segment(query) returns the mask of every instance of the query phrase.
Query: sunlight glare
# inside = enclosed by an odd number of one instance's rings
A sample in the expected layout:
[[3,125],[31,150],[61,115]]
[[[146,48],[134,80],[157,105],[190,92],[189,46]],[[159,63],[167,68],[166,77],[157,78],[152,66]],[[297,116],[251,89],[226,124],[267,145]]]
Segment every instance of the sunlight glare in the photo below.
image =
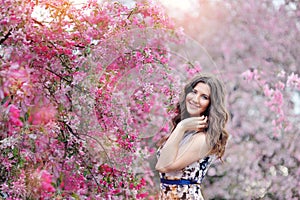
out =
[[198,5],[199,1],[197,0],[184,0],[186,1],[180,0],[159,0],[160,3],[164,6],[165,6],[172,18],[173,17],[177,17],[175,18],[181,17],[178,15],[183,15],[186,13],[197,13]]

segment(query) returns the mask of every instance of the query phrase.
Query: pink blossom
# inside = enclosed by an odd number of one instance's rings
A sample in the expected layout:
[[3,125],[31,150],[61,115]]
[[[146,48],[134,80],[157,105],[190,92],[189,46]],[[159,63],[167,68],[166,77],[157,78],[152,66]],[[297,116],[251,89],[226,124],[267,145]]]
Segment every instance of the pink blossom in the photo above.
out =
[[283,78],[284,78],[286,74],[285,70],[281,70],[277,75],[278,77]]
[[74,192],[78,192],[85,193],[86,184],[85,183],[85,179],[83,175],[79,174],[74,174],[66,172],[65,171],[65,176],[63,180],[63,188],[65,191]]
[[44,105],[42,106],[35,106],[32,110],[32,112],[29,118],[29,122],[30,122],[34,125],[41,125],[46,124],[54,120],[56,116],[57,112],[54,106],[50,105]]
[[285,84],[283,82],[279,81],[275,86],[277,89],[282,90],[285,88]]
[[23,95],[29,95],[31,94],[30,75],[29,76],[30,71],[29,69],[19,65],[19,63],[8,63],[10,64],[9,68],[5,71],[0,71],[0,77],[2,76],[4,77],[3,81],[3,91],[5,95],[12,94],[17,94],[18,96],[22,96],[24,99]]
[[201,66],[198,61],[197,63],[196,61],[195,65],[187,64],[186,63],[185,68],[190,78],[191,77],[192,77],[196,75],[196,74],[201,72],[202,70]]
[[23,125],[22,121],[20,119],[20,113],[21,111],[14,105],[10,105],[9,110],[9,116],[11,123],[12,123],[17,126],[22,127]]
[[281,91],[277,89],[276,89],[273,94],[273,96],[272,100],[273,104],[282,105],[283,103],[283,96]]
[[144,192],[146,193],[140,193],[136,195],[136,198],[139,199],[144,199],[149,195],[148,192]]
[[50,192],[55,192],[55,188],[52,185],[52,176],[49,172],[45,170],[41,170],[40,174],[41,188],[40,188],[43,193],[45,194],[49,192],[52,193]]
[[299,78],[297,73],[296,75],[294,72],[288,76],[287,79],[287,83],[286,83],[288,87],[294,88],[300,90],[300,76]]
[[22,169],[20,174],[18,174],[18,178],[17,180],[12,182],[12,189],[15,194],[20,194],[21,197],[25,197],[27,192],[26,193],[27,189],[25,181],[26,177],[25,175],[25,171],[23,170]]
[[53,196],[54,192],[56,191],[53,185],[52,184],[53,180],[53,175],[51,174],[46,170],[44,170],[36,169],[36,170],[30,177],[31,179],[29,183],[31,184],[32,190],[36,198],[40,198],[44,199]]
[[257,80],[259,76],[258,77],[258,73],[257,69],[253,69],[255,70],[248,70],[243,73],[242,72],[242,77],[246,80],[248,81]]
[[268,97],[269,97],[273,94],[274,90],[269,88],[269,85],[264,85],[263,90],[264,88],[264,94]]

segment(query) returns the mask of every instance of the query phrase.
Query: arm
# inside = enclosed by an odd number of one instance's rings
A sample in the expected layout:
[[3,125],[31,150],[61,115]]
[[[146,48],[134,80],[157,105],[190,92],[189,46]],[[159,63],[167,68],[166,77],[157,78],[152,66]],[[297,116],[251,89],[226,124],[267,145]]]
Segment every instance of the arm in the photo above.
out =
[[179,147],[179,144],[186,130],[197,130],[205,128],[207,122],[207,118],[201,117],[193,117],[184,120],[178,124],[163,147],[160,152],[160,156],[156,165],[156,170],[163,172],[168,172],[172,171],[179,170],[192,163],[204,157],[209,151],[209,147],[206,143],[205,134],[203,133],[198,133],[192,136],[188,142],[183,145]]

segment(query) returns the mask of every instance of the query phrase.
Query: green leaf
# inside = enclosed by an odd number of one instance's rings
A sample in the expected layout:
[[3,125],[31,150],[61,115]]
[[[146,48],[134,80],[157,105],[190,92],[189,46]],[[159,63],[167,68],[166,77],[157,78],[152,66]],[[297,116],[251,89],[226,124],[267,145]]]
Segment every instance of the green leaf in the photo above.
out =
[[17,148],[13,148],[13,155],[14,157],[18,157],[19,156],[19,152]]
[[19,161],[19,167],[22,168],[24,167],[24,164],[26,160],[22,158],[20,158]]
[[27,111],[24,115],[24,120],[27,121],[28,121],[29,117],[29,112]]
[[73,198],[74,196],[75,200],[80,200],[79,196],[77,194],[73,193],[72,196]]
[[9,96],[4,97],[1,101],[1,105],[5,104],[6,102],[9,98]]

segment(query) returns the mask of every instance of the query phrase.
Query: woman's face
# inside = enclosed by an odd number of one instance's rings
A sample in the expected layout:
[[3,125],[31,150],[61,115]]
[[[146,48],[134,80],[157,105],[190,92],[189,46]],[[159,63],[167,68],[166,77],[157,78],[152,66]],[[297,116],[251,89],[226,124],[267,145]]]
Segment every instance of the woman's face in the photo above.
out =
[[186,95],[186,107],[187,111],[191,117],[197,116],[201,116],[207,109],[210,103],[210,88],[207,84],[200,82],[192,89],[192,91]]

